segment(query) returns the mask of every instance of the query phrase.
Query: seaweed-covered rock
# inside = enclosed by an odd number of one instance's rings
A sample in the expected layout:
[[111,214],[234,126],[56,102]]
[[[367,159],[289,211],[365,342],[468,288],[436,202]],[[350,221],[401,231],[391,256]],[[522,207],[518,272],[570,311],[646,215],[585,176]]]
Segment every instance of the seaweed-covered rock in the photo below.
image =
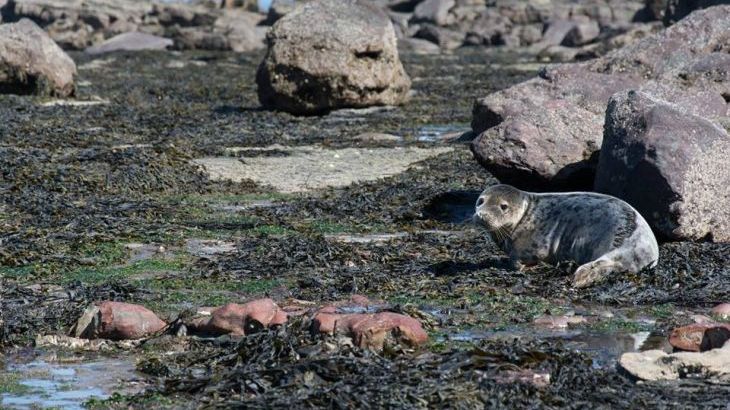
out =
[[76,66],[74,62],[43,30],[30,20],[24,19],[16,23],[4,24],[0,25],[0,93],[50,95],[63,97],[73,95],[75,91],[74,78],[76,74]]
[[684,352],[668,354],[660,350],[653,350],[625,353],[619,358],[619,367],[638,379],[651,381],[662,380],[675,380],[688,376],[711,379],[727,382],[730,378],[730,344],[726,344],[723,348],[714,349],[706,352]]
[[730,168],[726,165],[730,154],[730,136],[726,131],[707,119],[688,113],[674,105],[641,92],[630,92],[616,95],[610,101],[606,114],[606,126],[594,189],[622,198],[636,208],[657,231],[670,238],[695,240],[710,239],[722,242],[730,241],[730,199],[727,188],[730,184]]
[[317,332],[327,334],[340,334],[352,338],[354,344],[358,347],[379,350],[391,340],[405,343],[412,346],[420,345],[426,342],[428,338],[419,321],[408,316],[391,312],[382,312],[374,314],[362,313],[338,313],[337,307],[332,306],[321,309],[315,316],[311,327]]
[[268,51],[257,73],[258,96],[263,106],[299,114],[313,114],[343,107],[360,107],[398,104],[403,102],[410,87],[410,81],[399,59],[394,29],[390,20],[386,14],[363,0],[326,0],[306,4],[296,9],[277,22],[268,34]]
[[670,28],[593,61],[542,70],[539,77],[476,100],[473,111],[472,130],[480,134],[473,142],[472,149],[477,160],[498,178],[523,188],[590,188],[596,164],[596,153],[601,146],[605,109],[609,98],[615,93],[645,86],[673,102],[691,101],[703,94],[702,101],[713,107],[713,114],[718,114],[722,96],[730,94],[730,74],[726,68],[730,58],[723,50],[727,43],[730,30],[730,6],[720,6],[698,11]]

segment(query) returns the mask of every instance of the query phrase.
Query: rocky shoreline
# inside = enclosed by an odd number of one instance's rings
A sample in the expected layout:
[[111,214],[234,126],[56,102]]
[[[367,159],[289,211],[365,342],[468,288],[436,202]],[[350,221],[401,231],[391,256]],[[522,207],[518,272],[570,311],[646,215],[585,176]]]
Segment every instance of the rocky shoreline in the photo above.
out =
[[[21,369],[43,360],[92,362],[96,357],[121,358],[124,384],[102,386],[103,395],[84,396],[90,408],[307,407],[439,407],[552,408],[638,407],[724,408],[727,404],[728,314],[730,271],[728,172],[730,6],[709,4],[688,14],[685,2],[344,1],[322,0],[291,9],[276,1],[266,15],[250,3],[145,5],[99,0],[67,2],[1,0],[0,51],[0,407],[30,402],[50,406]],[[589,189],[622,197],[644,214],[661,240],[658,266],[632,275],[617,275],[585,290],[571,288],[573,264],[539,265],[526,272],[512,270],[498,247],[468,222],[479,191],[499,181],[540,190]],[[219,20],[241,15],[235,24],[249,24],[244,40],[258,39],[250,51],[233,51],[234,34]],[[571,49],[570,64],[550,64],[545,49]],[[176,32],[213,41],[186,44]]]

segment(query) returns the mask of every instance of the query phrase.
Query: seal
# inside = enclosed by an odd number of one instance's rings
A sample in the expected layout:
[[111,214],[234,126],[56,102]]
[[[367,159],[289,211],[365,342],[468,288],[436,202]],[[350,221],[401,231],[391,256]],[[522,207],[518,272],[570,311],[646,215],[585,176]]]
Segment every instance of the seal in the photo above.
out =
[[477,200],[474,221],[488,230],[495,241],[509,256],[513,266],[520,270],[539,262],[556,263],[564,261],[573,261],[580,265],[575,272],[573,286],[586,287],[604,279],[612,273],[636,273],[647,267],[655,267],[658,260],[658,243],[646,220],[632,206],[617,198],[602,194],[586,192],[550,193],[535,193],[522,191],[509,185],[498,185],[486,188]]

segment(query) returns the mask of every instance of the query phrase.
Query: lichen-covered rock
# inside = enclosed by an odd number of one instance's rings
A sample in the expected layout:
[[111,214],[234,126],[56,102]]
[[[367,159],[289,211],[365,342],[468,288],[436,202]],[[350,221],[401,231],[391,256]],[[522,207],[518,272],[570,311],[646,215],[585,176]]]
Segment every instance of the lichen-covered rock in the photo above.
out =
[[305,4],[297,8],[276,23],[268,34],[268,51],[257,73],[258,96],[264,107],[283,110],[298,114],[315,114],[342,107],[361,107],[399,104],[404,101],[410,86],[410,81],[399,59],[394,29],[388,15],[363,0],[324,0]]
[[74,62],[45,32],[34,23],[26,18],[18,22],[0,25],[0,93],[46,95],[64,97],[73,95],[75,91],[74,78],[76,74],[76,66]]
[[685,240],[711,239],[721,242],[730,241],[730,169],[727,162],[730,157],[730,135],[723,129],[709,120],[687,112],[674,105],[641,92],[619,93],[611,99],[607,109],[605,131],[595,183],[595,190],[621,198],[636,208],[658,232],[672,239]]

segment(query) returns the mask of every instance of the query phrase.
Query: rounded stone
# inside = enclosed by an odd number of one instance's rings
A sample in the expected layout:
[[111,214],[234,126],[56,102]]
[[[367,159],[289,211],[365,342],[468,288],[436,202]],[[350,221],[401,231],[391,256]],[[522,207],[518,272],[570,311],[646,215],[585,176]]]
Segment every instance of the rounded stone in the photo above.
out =
[[282,110],[297,114],[317,114],[344,107],[365,107],[379,105],[396,105],[405,101],[411,82],[399,59],[394,28],[389,18],[382,10],[363,0],[325,0],[305,4],[296,8],[277,22],[267,35],[267,53],[257,72],[257,80],[259,100],[265,108]]

